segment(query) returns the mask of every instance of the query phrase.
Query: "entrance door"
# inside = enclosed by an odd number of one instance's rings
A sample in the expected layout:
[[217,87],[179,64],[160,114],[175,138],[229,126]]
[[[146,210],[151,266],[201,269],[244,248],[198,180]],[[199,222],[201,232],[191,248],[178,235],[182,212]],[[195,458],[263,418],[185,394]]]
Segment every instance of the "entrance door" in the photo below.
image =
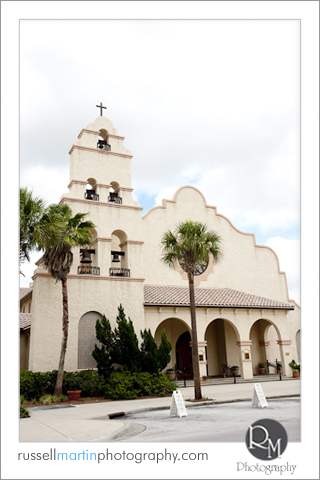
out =
[[[176,346],[176,358],[177,368],[182,371],[185,367],[186,378],[193,378],[192,357],[192,350],[190,346],[191,338],[190,333],[187,331],[180,335],[177,341]],[[183,378],[183,375],[178,373],[177,376],[179,378]]]

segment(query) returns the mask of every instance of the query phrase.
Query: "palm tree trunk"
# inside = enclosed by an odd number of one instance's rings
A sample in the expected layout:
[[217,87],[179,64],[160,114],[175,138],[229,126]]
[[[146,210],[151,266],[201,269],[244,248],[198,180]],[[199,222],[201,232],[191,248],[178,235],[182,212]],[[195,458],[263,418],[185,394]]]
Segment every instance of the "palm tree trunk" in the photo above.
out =
[[62,279],[62,295],[63,311],[62,328],[63,334],[61,346],[60,358],[57,376],[55,388],[54,395],[59,396],[62,394],[62,389],[63,377],[65,358],[67,348],[68,330],[68,322],[69,324],[68,315],[68,302],[67,281],[67,277]]
[[192,353],[193,375],[194,379],[195,399],[202,399],[201,391],[200,372],[199,366],[198,345],[197,333],[196,314],[195,300],[194,287],[194,278],[192,274],[188,275],[189,285],[190,304],[191,316],[192,340]]

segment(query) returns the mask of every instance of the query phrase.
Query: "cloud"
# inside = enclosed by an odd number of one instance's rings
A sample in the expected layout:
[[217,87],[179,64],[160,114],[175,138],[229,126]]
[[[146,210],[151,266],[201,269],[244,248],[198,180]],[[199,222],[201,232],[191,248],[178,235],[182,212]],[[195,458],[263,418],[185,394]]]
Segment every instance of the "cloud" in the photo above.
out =
[[69,165],[67,165],[63,168],[57,169],[53,166],[52,168],[45,166],[37,165],[24,170],[21,172],[20,185],[33,191],[34,195],[44,199],[47,205],[54,203],[58,203],[62,194],[68,191],[67,186],[69,183]]

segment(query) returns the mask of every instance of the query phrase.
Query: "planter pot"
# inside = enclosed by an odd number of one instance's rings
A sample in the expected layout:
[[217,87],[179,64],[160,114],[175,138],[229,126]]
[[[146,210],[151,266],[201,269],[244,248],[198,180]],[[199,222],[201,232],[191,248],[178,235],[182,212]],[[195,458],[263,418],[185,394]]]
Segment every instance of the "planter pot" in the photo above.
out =
[[300,376],[300,372],[293,372],[293,378],[299,378]]
[[175,371],[167,371],[166,373],[167,377],[171,380],[174,380],[175,378]]
[[201,378],[201,382],[210,382],[210,378],[205,379]]
[[77,390],[79,391],[67,391],[67,393],[69,400],[78,400],[80,396],[81,392],[81,390]]
[[259,373],[260,375],[264,375],[265,373],[265,368],[259,368]]

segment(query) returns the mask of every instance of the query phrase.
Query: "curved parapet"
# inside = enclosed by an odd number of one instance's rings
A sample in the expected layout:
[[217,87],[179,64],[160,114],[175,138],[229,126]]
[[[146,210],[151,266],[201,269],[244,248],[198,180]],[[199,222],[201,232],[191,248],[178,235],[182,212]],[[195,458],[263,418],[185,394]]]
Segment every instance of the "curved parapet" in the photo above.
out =
[[186,220],[199,221],[207,225],[208,229],[216,231],[221,236],[222,260],[212,270],[209,274],[201,279],[201,284],[204,288],[215,286],[238,289],[250,293],[265,296],[283,301],[289,300],[286,276],[280,269],[278,256],[270,247],[257,245],[255,241],[255,234],[239,231],[226,216],[217,213],[217,207],[208,205],[204,196],[199,190],[192,186],[183,186],[177,190],[173,196],[172,200],[164,199],[161,206],[155,206],[143,215],[144,236],[148,239],[150,247],[145,250],[145,259],[151,264],[156,262],[158,273],[158,282],[168,284],[169,278],[172,285],[179,284],[183,279],[186,283],[185,276],[178,275],[177,271],[169,271],[168,267],[162,264],[160,250],[161,237],[166,230],[172,230],[178,223]]

